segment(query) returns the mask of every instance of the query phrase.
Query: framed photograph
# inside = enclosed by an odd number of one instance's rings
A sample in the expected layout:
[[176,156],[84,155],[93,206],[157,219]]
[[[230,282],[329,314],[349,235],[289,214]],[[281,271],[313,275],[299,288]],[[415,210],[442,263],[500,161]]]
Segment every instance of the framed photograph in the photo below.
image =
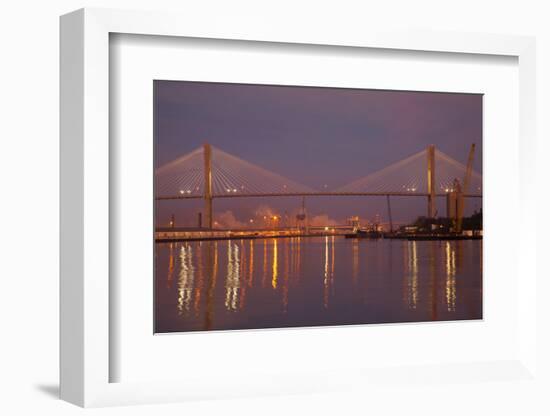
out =
[[155,13],[86,9],[61,17],[61,398],[84,407],[307,392],[378,390],[389,383],[398,390],[414,383],[503,381],[536,383],[536,318],[534,253],[524,242],[534,240],[530,174],[534,166],[534,40],[527,37],[473,34],[387,33],[370,30],[353,34],[314,29],[306,34],[296,28],[241,26],[237,34],[228,22],[204,28],[189,17]]
[[[155,134],[155,333],[362,324],[482,319],[482,94],[368,90],[362,89],[154,80]],[[265,168],[280,169],[285,175]],[[440,149],[454,153],[454,158]]]

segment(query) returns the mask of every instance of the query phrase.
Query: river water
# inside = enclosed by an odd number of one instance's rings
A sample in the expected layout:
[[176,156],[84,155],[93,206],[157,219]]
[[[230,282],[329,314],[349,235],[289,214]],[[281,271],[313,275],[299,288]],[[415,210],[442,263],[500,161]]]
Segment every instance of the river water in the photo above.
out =
[[482,240],[449,241],[358,240],[332,237],[315,237],[164,243],[156,243],[155,333],[170,332],[332,325],[482,319]]

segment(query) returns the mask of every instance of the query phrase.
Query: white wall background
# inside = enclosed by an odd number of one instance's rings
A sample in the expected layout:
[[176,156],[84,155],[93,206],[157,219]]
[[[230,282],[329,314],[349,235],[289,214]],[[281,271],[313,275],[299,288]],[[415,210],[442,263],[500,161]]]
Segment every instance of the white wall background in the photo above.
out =
[[[82,410],[56,399],[58,379],[58,63],[58,16],[83,6],[168,10],[176,10],[195,15],[207,24],[212,13],[226,15],[238,25],[239,19],[256,18],[280,21],[281,25],[298,24],[307,30],[308,25],[324,25],[333,29],[341,25],[365,26],[374,23],[402,27],[415,27],[448,30],[536,35],[538,44],[538,75],[539,189],[547,188],[550,127],[550,12],[545,9],[546,1],[464,0],[459,2],[446,0],[324,1],[232,1],[106,0],[71,1],[67,0],[15,0],[3,2],[0,11],[0,211],[0,318],[1,325],[0,360],[0,413],[8,415],[41,413],[61,415],[78,413]],[[100,414],[148,414],[152,412],[171,414],[329,414],[365,413],[380,414],[466,414],[549,414],[550,405],[544,398],[545,392],[523,386],[500,384],[480,386],[458,385],[451,387],[433,385],[428,391],[418,388],[396,396],[389,387],[385,395],[357,397],[344,392],[320,396],[279,397],[166,405],[93,410]],[[549,198],[541,195],[539,203],[540,232],[539,237],[539,273],[549,268],[544,264],[545,252],[542,248],[549,230],[546,220]],[[542,350],[539,358],[548,371],[549,331],[540,326],[546,354]],[[550,285],[544,281],[537,290],[542,294],[549,293]],[[548,317],[549,306],[542,302],[539,310]]]

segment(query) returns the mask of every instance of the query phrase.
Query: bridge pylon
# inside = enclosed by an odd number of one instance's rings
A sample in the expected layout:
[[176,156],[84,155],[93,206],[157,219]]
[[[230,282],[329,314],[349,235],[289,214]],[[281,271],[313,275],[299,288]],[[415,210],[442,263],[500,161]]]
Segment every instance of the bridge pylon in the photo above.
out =
[[435,168],[435,145],[429,145],[427,148],[427,163],[428,203],[428,218],[435,218],[435,201],[436,195]]
[[203,147],[204,161],[204,189],[205,211],[205,224],[207,228],[212,229],[213,227],[213,221],[212,198],[212,165],[211,161],[212,157],[211,152],[211,147],[209,143],[205,143]]

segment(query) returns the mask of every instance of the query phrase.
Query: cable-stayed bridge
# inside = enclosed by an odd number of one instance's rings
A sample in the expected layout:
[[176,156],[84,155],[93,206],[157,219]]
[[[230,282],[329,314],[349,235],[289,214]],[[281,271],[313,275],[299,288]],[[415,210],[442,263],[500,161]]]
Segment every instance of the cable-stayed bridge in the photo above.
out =
[[[315,194],[317,190],[301,184],[239,158],[212,146],[205,145],[179,158],[160,167],[156,172],[156,191],[157,199],[174,199],[203,198],[207,189],[206,183],[211,182],[211,194],[212,198],[235,197],[249,197]],[[207,175],[210,169],[211,174]]]
[[296,196],[386,196],[388,200],[390,196],[424,197],[428,198],[428,216],[432,218],[435,214],[435,198],[455,196],[455,200],[460,201],[467,197],[482,197],[482,176],[471,169],[474,148],[472,144],[467,166],[459,162],[432,146],[375,172],[334,189],[314,189],[237,157],[215,147],[206,144],[156,169],[156,200],[194,199],[203,198],[205,202],[206,223],[208,227],[212,228],[212,200],[216,198],[269,197]]

